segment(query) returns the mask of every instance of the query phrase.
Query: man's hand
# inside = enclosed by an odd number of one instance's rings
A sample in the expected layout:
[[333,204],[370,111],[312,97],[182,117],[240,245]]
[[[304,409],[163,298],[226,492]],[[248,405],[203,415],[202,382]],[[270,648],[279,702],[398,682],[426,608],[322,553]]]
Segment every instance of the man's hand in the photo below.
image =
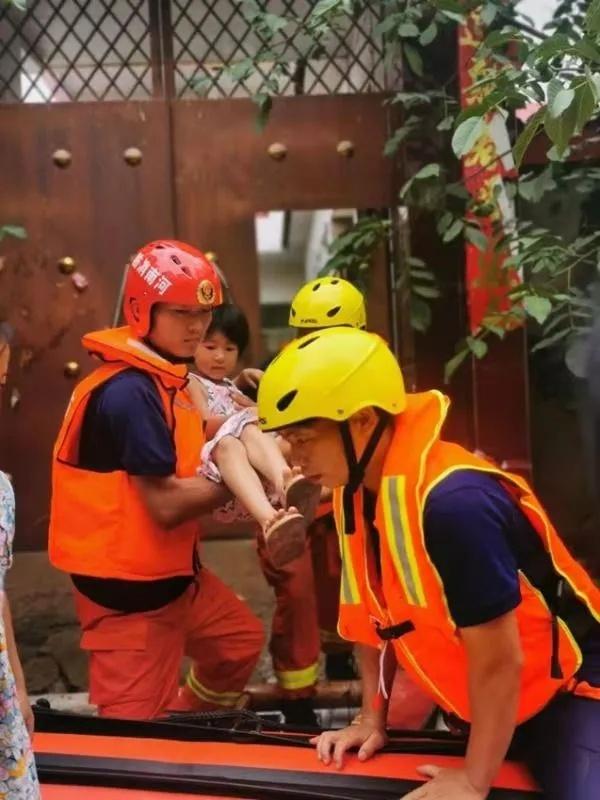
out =
[[17,699],[29,736],[32,737],[34,730],[34,716],[30,701],[25,687],[17,687]]
[[242,391],[245,389],[256,389],[264,374],[262,370],[254,368],[244,368],[234,380],[236,387]]
[[359,760],[364,761],[368,759],[385,746],[387,739],[385,730],[368,722],[363,722],[357,725],[352,725],[339,730],[325,732],[309,741],[316,746],[318,759],[324,764],[329,765],[332,761],[339,770],[342,766],[344,754],[350,749],[359,748],[358,755]]
[[473,786],[464,770],[452,769],[445,769],[432,765],[425,765],[418,768],[418,772],[431,780],[404,796],[404,800],[485,800],[488,794],[488,790],[482,791],[477,789]]

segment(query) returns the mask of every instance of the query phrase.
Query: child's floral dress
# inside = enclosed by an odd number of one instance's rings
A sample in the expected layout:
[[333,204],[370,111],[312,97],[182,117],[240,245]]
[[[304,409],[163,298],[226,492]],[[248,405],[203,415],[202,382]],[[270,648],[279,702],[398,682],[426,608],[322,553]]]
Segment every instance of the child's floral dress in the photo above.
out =
[[[41,798],[31,743],[18,703],[14,678],[10,665],[4,628],[0,616],[0,800],[37,800]],[[14,496],[11,484],[6,475],[0,471],[0,601],[4,600],[4,583],[5,575],[12,562],[12,543],[14,535],[14,521],[15,515]]]

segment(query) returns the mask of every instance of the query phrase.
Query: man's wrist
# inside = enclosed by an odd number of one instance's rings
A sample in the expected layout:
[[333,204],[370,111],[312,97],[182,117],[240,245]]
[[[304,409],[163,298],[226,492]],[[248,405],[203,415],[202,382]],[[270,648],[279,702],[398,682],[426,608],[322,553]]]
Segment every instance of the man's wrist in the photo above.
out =
[[387,722],[387,716],[386,712],[380,711],[375,711],[371,709],[367,710],[363,709],[354,719],[351,724],[354,725],[360,725],[364,724],[384,730],[385,730]]

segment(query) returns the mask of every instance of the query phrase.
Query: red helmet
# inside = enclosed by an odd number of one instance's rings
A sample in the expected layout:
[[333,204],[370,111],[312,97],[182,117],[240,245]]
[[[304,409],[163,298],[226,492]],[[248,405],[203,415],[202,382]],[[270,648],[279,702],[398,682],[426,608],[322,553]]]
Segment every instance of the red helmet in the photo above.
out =
[[[141,338],[148,334],[151,326],[151,309],[158,302],[213,308],[223,303],[221,283],[214,266],[200,251],[185,243],[172,240],[157,240],[142,247],[132,259],[128,267],[123,298],[125,319],[136,335]],[[131,300],[136,300],[139,306],[139,319],[134,317],[131,307]]]

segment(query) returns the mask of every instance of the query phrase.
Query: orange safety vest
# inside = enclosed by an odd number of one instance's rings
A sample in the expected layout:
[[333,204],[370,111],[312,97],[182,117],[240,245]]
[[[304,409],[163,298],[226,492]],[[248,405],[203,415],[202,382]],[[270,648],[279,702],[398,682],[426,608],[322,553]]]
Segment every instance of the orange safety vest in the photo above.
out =
[[89,334],[81,340],[87,350],[105,362],[79,383],[72,396],[54,448],[52,475],[52,493],[49,538],[49,556],[52,564],[65,572],[95,577],[134,580],[151,580],[192,574],[195,544],[199,529],[198,521],[189,521],[169,530],[162,529],[152,518],[132,478],[124,471],[101,473],[79,467],[79,444],[84,414],[92,392],[120,372],[132,367],[151,375],[159,394],[175,446],[177,478],[196,475],[204,438],[202,420],[187,391],[187,367],[169,363],[133,336],[128,326]]
[[[396,418],[394,435],[386,457],[376,505],[375,524],[380,537],[381,581],[377,582],[369,568],[370,548],[362,512],[362,489],[354,497],[355,533],[345,531],[342,490],[335,490],[334,510],[342,557],[339,633],[343,638],[380,648],[384,639],[392,639],[399,663],[422,689],[435,699],[440,707],[466,721],[470,721],[466,651],[459,632],[450,615],[442,582],[424,544],[423,512],[428,495],[435,486],[456,470],[475,469],[497,476],[516,501],[543,542],[557,572],[589,610],[593,618],[600,621],[600,592],[582,567],[572,558],[526,481],[517,475],[509,474],[455,444],[439,439],[450,401],[438,391],[409,395],[407,410]],[[519,724],[534,715],[561,689],[573,689],[572,680],[581,663],[581,650],[564,620],[550,610],[541,593],[520,570],[519,575],[522,601],[516,610],[524,659],[518,715]]]

